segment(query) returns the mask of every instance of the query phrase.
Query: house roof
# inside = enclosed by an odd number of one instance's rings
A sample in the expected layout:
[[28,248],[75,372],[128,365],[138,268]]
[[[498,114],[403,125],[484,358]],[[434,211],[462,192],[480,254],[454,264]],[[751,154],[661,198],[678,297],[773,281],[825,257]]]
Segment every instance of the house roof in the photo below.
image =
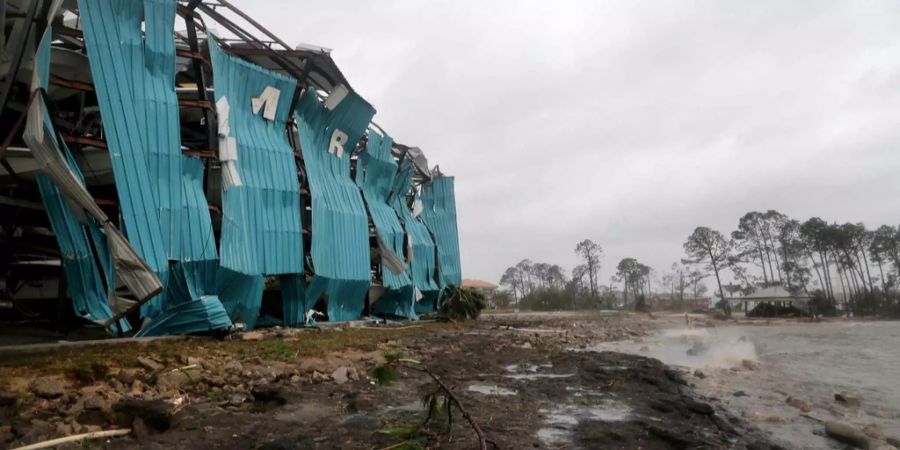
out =
[[469,279],[462,279],[462,287],[480,288],[485,289],[496,289],[498,286],[492,283],[483,280]]
[[807,300],[811,297],[804,295],[793,295],[781,285],[772,285],[774,286],[759,287],[753,292],[747,295],[739,297],[731,297],[728,299],[739,300],[777,300],[802,301]]

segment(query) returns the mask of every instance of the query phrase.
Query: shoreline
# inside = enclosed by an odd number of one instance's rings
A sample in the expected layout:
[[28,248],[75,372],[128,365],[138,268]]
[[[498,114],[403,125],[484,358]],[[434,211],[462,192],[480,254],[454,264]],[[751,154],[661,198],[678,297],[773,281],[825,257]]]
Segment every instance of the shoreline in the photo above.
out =
[[[841,355],[850,356],[871,353],[870,358],[892,345],[871,347],[882,338],[897,337],[897,321],[837,318],[829,320],[760,319],[717,321],[707,327],[687,328],[683,320],[645,339],[634,339],[600,345],[604,349],[656,357],[678,368],[698,391],[723,408],[753,424],[790,448],[844,448],[834,437],[850,432],[858,442],[865,441],[871,448],[892,449],[900,445],[900,410],[890,401],[881,398],[889,393],[897,398],[887,379],[877,377],[878,370],[862,361],[856,361],[843,368]],[[893,357],[881,371],[894,374],[899,363]],[[868,339],[871,349],[851,347]],[[865,332],[866,338],[853,337]],[[829,430],[839,424],[840,430]]]
[[[393,384],[377,385],[372,370],[394,354],[417,360],[447,383],[488,437],[502,448],[724,448],[779,448],[749,422],[717,406],[692,388],[684,376],[654,359],[632,355],[567,350],[586,349],[598,343],[647,336],[670,322],[635,314],[605,315],[593,312],[553,314],[485,314],[481,320],[461,324],[425,323],[409,327],[358,327],[350,324],[318,330],[272,329],[235,336],[227,340],[199,339],[154,341],[145,344],[58,348],[25,357],[0,357],[0,399],[0,416],[10,425],[0,426],[0,445],[13,447],[79,433],[121,427],[133,429],[131,435],[91,443],[102,448],[386,448],[410,439],[397,430],[421,423],[427,415],[420,398],[434,389],[434,383],[421,373],[401,368]],[[423,446],[468,450],[477,444],[474,432],[456,412],[451,428],[436,420],[421,429],[414,439]]]

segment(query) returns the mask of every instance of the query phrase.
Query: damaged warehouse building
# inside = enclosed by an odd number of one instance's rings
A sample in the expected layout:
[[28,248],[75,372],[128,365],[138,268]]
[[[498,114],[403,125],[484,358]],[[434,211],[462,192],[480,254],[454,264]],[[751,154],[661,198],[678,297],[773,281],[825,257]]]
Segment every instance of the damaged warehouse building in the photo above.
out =
[[453,178],[431,168],[420,148],[400,144],[374,122],[375,108],[353,90],[326,49],[309,46],[291,47],[225,0],[6,0],[0,13],[5,28],[0,40],[0,105],[3,141],[0,150],[0,276],[0,313],[6,322],[23,320],[96,324],[114,336],[152,336],[224,330],[241,323],[247,329],[272,324],[303,326],[314,320],[346,321],[368,316],[411,319],[437,308],[447,287],[460,285],[461,276]]

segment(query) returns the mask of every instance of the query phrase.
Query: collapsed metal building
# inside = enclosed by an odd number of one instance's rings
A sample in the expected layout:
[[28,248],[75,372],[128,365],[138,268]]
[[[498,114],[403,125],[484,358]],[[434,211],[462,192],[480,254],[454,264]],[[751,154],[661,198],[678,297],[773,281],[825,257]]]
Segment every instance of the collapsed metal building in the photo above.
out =
[[5,0],[0,15],[5,27],[0,40],[0,106],[3,142],[0,151],[0,302],[4,316],[72,318],[94,322],[113,334],[146,336],[203,332],[242,324],[247,328],[271,324],[302,327],[318,315],[335,322],[368,316],[410,318],[436,309],[446,288],[461,283],[453,178],[431,169],[421,149],[400,144],[372,121],[376,109],[354,91],[326,49],[304,45],[293,48],[225,0]]

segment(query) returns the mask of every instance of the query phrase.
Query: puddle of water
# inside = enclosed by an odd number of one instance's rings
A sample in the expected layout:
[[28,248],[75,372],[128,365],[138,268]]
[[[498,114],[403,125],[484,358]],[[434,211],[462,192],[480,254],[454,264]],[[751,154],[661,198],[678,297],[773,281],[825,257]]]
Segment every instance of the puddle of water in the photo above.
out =
[[535,372],[542,368],[551,368],[553,367],[551,363],[539,364],[541,365],[529,364],[524,363],[522,364],[515,364],[506,366],[505,369],[508,372],[516,373]]
[[587,408],[586,411],[592,419],[608,422],[618,422],[628,420],[632,415],[632,409],[625,405],[618,403],[608,403],[602,407],[595,407]]
[[467,391],[474,392],[486,395],[509,396],[517,395],[517,391],[510,389],[494,385],[484,385],[475,384],[467,386]]
[[310,423],[327,416],[330,414],[326,409],[312,403],[301,403],[294,405],[288,405],[271,415],[275,420],[291,422],[306,423]]
[[396,406],[389,406],[385,408],[385,411],[389,413],[402,413],[413,412],[413,413],[426,411],[427,408],[423,405],[422,401],[417,400],[402,405]]
[[505,370],[511,374],[504,375],[504,377],[516,380],[526,380],[530,381],[545,378],[545,379],[564,378],[574,377],[573,373],[562,374],[542,373],[538,373],[539,370],[552,368],[554,366],[550,363],[538,364],[523,364],[506,365]]
[[538,439],[547,446],[558,446],[568,444],[571,440],[571,430],[566,430],[554,428],[540,428],[536,434]]
[[504,377],[516,380],[525,380],[530,381],[540,379],[550,379],[567,378],[572,377],[576,374],[572,373],[564,374],[546,374],[532,373],[530,374],[522,374],[504,375]]
[[536,433],[537,438],[546,446],[556,446],[570,444],[572,440],[574,429],[582,420],[594,420],[606,422],[619,422],[628,420],[633,417],[633,410],[628,406],[618,401],[606,398],[595,398],[598,394],[589,392],[584,395],[575,395],[580,398],[573,404],[561,405],[551,409],[543,409],[538,411],[545,415],[545,427],[540,428]]
[[512,327],[514,328],[509,328],[509,330],[522,332],[543,333],[564,333],[568,330],[560,329],[555,329],[533,328],[516,328]]

